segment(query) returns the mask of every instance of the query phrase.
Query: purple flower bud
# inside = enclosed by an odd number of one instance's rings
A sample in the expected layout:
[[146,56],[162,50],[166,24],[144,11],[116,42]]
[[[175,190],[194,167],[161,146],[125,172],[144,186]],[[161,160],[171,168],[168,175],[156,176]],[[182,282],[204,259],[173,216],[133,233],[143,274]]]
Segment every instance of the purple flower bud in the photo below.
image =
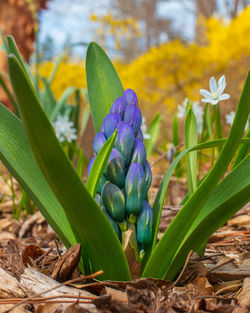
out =
[[126,105],[124,116],[124,121],[128,123],[131,127],[132,128],[135,135],[137,134],[140,128],[142,121],[142,115],[140,109],[136,106],[132,105],[128,105],[127,107]]
[[94,156],[90,161],[88,165],[87,174],[87,178],[89,176],[90,172],[90,171],[95,160],[96,156]]
[[125,199],[123,194],[121,190],[115,185],[109,182],[107,182],[103,187],[102,194],[101,196],[103,204],[105,208],[112,218],[116,221],[122,222],[124,219],[126,210],[125,209]]
[[127,89],[126,91],[125,89],[124,95],[126,99],[127,104],[129,105],[133,105],[138,106],[138,101],[136,93],[131,89]]
[[134,142],[134,146],[130,163],[136,162],[139,163],[144,167],[145,166],[146,158],[146,151],[143,143],[140,139],[136,138]]
[[102,124],[101,129],[100,131],[104,133],[104,124]]
[[147,244],[151,242],[152,240],[152,230],[153,216],[152,209],[148,202],[144,200],[142,202],[142,209],[140,213],[137,218],[137,239],[140,244]]
[[137,214],[140,212],[142,205],[142,200],[144,199],[145,195],[145,174],[142,165],[138,163],[132,163],[129,169],[127,174],[125,183],[126,199],[126,208],[128,213],[131,214]]
[[103,145],[106,142],[106,138],[103,132],[98,132],[95,136],[93,143],[93,147],[95,154],[99,154],[98,153]]
[[142,142],[143,140],[143,134],[141,128],[140,128],[136,136],[136,138],[139,138]]
[[106,138],[109,138],[114,132],[117,126],[117,124],[121,122],[121,116],[119,114],[115,113],[110,113],[105,117],[103,125],[104,127],[104,131]]
[[103,211],[105,215],[111,224],[119,239],[120,239],[120,230],[117,224],[108,213],[105,209],[104,207],[103,210]]
[[123,156],[125,161],[125,164],[128,165],[130,161],[131,155],[132,150],[134,145],[134,134],[132,129],[129,124],[125,122],[122,122],[117,125],[117,135],[115,144],[115,148],[119,150]]
[[146,193],[147,193],[151,185],[152,179],[152,174],[150,166],[147,160],[146,159],[145,167],[144,171],[145,169],[146,185]]
[[125,182],[125,162],[123,157],[121,153],[115,148],[113,148],[110,157],[106,168],[104,172],[105,178],[110,181],[116,185],[120,187],[123,187]]
[[121,119],[123,119],[125,108],[126,104],[127,106],[126,99],[123,95],[122,97],[117,98],[114,102],[110,110],[110,113],[115,113],[120,115],[121,117]]

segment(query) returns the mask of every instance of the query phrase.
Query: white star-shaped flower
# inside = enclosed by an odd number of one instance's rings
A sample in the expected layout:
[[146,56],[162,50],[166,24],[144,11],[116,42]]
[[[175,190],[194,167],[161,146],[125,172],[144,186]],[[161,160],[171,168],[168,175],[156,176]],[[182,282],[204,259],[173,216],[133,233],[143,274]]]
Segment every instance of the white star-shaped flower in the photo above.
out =
[[209,91],[204,89],[200,89],[200,94],[205,97],[202,101],[203,102],[211,103],[212,105],[216,105],[219,101],[228,99],[230,96],[231,95],[224,93],[223,95],[223,92],[226,86],[226,82],[224,74],[223,76],[221,76],[217,84],[216,81],[214,77],[211,77],[209,82],[210,92]]
[[60,142],[62,142],[66,141],[71,142],[76,139],[77,139],[76,129],[73,126],[73,122],[69,121],[69,117],[68,116],[64,117],[59,114],[58,113],[56,121],[53,124],[56,134],[57,137]]

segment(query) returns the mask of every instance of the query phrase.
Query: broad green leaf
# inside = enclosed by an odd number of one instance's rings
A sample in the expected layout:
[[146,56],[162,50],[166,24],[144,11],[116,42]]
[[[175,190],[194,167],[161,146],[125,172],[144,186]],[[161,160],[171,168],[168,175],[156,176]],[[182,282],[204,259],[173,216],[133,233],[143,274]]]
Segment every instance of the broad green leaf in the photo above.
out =
[[[145,250],[146,250],[146,254],[143,259],[143,268],[151,254],[151,252],[155,247],[157,240],[157,236],[160,223],[161,214],[169,183],[171,177],[174,171],[183,157],[188,153],[192,151],[196,151],[201,149],[205,149],[212,148],[216,146],[221,146],[225,143],[225,139],[221,140],[217,140],[206,142],[199,144],[194,147],[191,147],[179,153],[170,165],[166,172],[160,185],[156,198],[154,202],[153,209],[154,214],[153,215],[153,239],[152,244],[147,246]],[[188,198],[188,195],[187,197],[186,202]]]
[[2,162],[19,183],[30,196],[35,204],[48,222],[67,247],[77,243],[63,209],[48,185],[35,160],[33,155],[21,121],[2,105],[0,105],[0,157]]
[[101,278],[103,279],[122,280],[131,280],[127,262],[116,234],[111,225],[107,220],[104,214],[99,208],[97,204],[89,194],[63,150],[62,146],[57,139],[53,128],[41,106],[32,86],[31,83],[14,55],[10,55],[8,59],[9,70],[12,86],[16,96],[20,113],[31,148],[38,164],[51,189],[61,204],[78,240],[83,246],[91,263],[92,271],[103,269],[104,273]]
[[11,92],[8,87],[4,81],[4,80],[1,74],[0,75],[0,84],[7,95],[14,108],[16,115],[19,116],[19,115],[16,102]]
[[87,85],[88,89],[89,99],[91,110],[94,126],[96,133],[100,131],[103,121],[105,117],[108,113],[113,102],[119,97],[123,95],[123,89],[122,84],[114,67],[110,60],[104,51],[99,45],[93,42],[88,45],[86,60],[86,69]]
[[95,196],[97,191],[98,185],[105,169],[110,155],[115,142],[116,137],[117,133],[117,129],[112,136],[105,142],[100,151],[99,151],[93,164],[87,181],[86,187],[89,192],[94,199]]
[[65,56],[65,52],[63,52],[57,59],[53,67],[49,77],[48,80],[49,84],[51,85],[53,81],[57,71],[60,65],[60,64]]
[[[228,137],[220,153],[216,162],[204,180],[196,190],[189,198],[168,228],[159,242],[153,251],[147,263],[143,273],[143,277],[148,277],[163,278],[171,265],[172,260],[176,253],[185,236],[202,208],[216,187],[223,174],[224,174],[236,151],[240,142],[241,137],[244,131],[245,124],[249,114],[250,108],[250,74],[249,72],[242,93],[232,127]],[[167,259],[166,256],[166,250],[167,252]]]
[[41,77],[42,80],[45,88],[44,87],[44,91],[41,93],[40,94],[40,100],[42,104],[43,108],[46,113],[48,117],[52,114],[51,113],[55,107],[56,103],[56,99],[55,99],[49,83],[45,77]]
[[50,121],[54,121],[55,120],[57,115],[66,104],[69,98],[76,89],[75,87],[68,87],[63,93],[62,95],[56,104],[53,110],[50,115]]
[[144,140],[144,145],[146,150],[147,156],[148,157],[150,156],[155,146],[159,134],[161,121],[161,117],[160,113],[157,113],[150,123],[150,124],[147,130],[147,134],[149,134],[151,138]]
[[[197,129],[197,123],[196,118],[193,112],[191,107],[190,107],[186,115],[185,123],[184,138],[185,144],[185,148],[188,148],[196,145],[197,143],[198,132]],[[186,170],[187,168],[187,172],[188,192],[190,196],[193,192],[194,192],[197,187],[197,175],[196,171],[197,165],[197,153],[195,150],[194,152],[190,152],[186,157],[187,163]]]
[[196,250],[220,227],[250,200],[250,156],[248,156],[232,171],[226,177],[216,188],[196,218],[194,222],[171,262],[171,265],[166,273],[166,278],[172,280],[178,272],[181,267],[184,263],[187,256],[190,250]]
[[15,41],[12,35],[8,35],[7,37],[9,49],[9,53],[14,54],[17,59],[18,59],[19,63],[21,66],[26,75],[28,76],[28,73],[23,59],[19,52]]
[[178,117],[176,113],[173,118],[172,125],[172,140],[175,147],[179,145],[179,126]]
[[[240,148],[233,165],[233,168],[237,166],[244,158],[247,154],[249,152],[250,148],[247,144],[243,144]],[[250,138],[250,129],[249,129],[246,135],[247,138]]]

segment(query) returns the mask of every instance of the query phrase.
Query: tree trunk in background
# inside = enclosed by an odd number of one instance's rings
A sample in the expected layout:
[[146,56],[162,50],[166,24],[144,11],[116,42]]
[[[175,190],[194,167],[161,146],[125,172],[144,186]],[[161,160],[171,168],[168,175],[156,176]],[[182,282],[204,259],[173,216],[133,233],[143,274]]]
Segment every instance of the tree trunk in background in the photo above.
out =
[[216,10],[216,0],[195,0],[196,4],[196,25],[195,36],[195,40],[198,44],[202,44],[203,43],[204,33],[204,18],[208,19],[207,18],[211,17]]
[[126,0],[128,1],[120,0],[113,0],[113,4],[117,11],[117,15],[123,18],[126,17],[131,17],[135,19],[140,24],[140,28],[142,31],[144,40],[139,40],[139,42],[137,38],[132,38],[123,43],[121,49],[124,56],[125,61],[130,61],[137,57],[137,56],[151,48],[152,46],[156,46],[160,44],[160,38],[162,34],[169,35],[167,36],[171,37],[171,21],[161,17],[157,16],[157,7],[161,0]]
[[[34,45],[35,35],[34,31],[35,23],[33,14],[37,14],[40,10],[40,9],[45,8],[47,0],[34,0],[34,8],[35,12],[31,12],[33,11],[30,3],[29,5],[27,0],[0,0],[0,31],[4,33],[5,35],[9,34],[13,35],[16,41],[19,50],[26,61],[28,62],[31,55],[34,49]],[[0,51],[0,72],[7,72],[7,61],[5,52]],[[0,101],[7,106],[10,107],[10,102],[0,86]],[[0,45],[2,45],[2,40],[0,37]]]

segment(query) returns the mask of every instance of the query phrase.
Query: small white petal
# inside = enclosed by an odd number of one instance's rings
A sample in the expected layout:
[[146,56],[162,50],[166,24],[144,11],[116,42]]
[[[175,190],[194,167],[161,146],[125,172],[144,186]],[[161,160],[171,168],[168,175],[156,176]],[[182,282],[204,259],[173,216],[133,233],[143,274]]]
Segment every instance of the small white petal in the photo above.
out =
[[223,92],[226,86],[226,84],[223,84],[218,86],[217,93],[218,97],[220,97],[220,96]]
[[215,105],[220,101],[218,99],[215,99],[211,101],[212,106],[213,105]]
[[211,77],[209,83],[209,85],[211,93],[212,93],[216,92],[217,88],[217,86],[216,81],[214,77]]
[[212,99],[212,94],[208,91],[204,89],[200,89],[200,94],[204,96],[204,97],[208,99]]
[[151,135],[146,133],[143,134],[144,139],[146,139],[146,140],[151,138]]
[[206,103],[210,103],[214,100],[210,99],[203,99],[201,101]]
[[225,94],[220,95],[218,100],[221,101],[222,100],[226,100],[230,98],[230,95],[225,93]]
[[218,81],[218,87],[221,85],[225,85],[226,87],[226,84],[225,75],[222,75]]

